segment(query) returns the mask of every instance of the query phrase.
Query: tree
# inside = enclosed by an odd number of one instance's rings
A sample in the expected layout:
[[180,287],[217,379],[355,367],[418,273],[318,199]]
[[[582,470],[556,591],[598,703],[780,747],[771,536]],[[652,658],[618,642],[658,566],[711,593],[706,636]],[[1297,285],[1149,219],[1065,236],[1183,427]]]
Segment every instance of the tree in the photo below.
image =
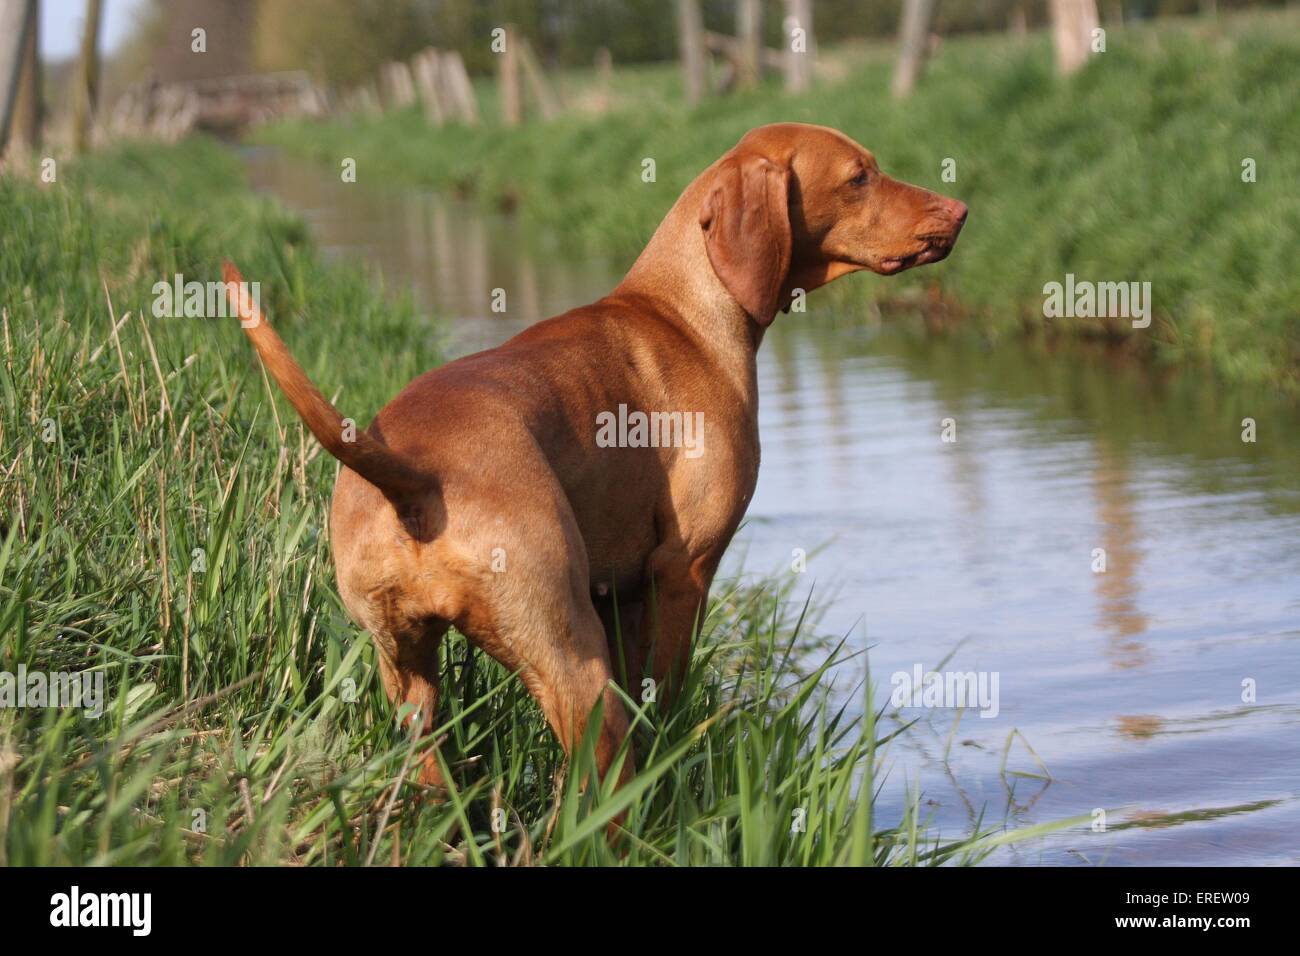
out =
[[762,67],[761,58],[763,50],[762,36],[763,22],[763,10],[761,0],[736,0],[736,32],[739,43],[739,67],[736,84],[740,88],[752,88],[758,84]]
[[99,38],[101,14],[101,0],[87,0],[84,30],[78,70],[78,79],[74,93],[74,107],[73,130],[74,148],[77,153],[86,152],[97,106],[100,73],[99,52]]
[[24,87],[31,88],[31,84],[23,82],[29,68],[28,55],[34,46],[37,16],[36,0],[0,0],[0,152],[3,152],[10,133],[11,123],[21,126],[22,105],[20,101]]
[[1095,0],[1050,0],[1053,32],[1059,73],[1068,75],[1080,69],[1091,55],[1094,32],[1099,28],[1099,18]]
[[899,32],[899,51],[891,90],[896,98],[905,98],[911,94],[923,68],[931,22],[936,0],[904,0],[903,14]]
[[707,56],[704,44],[703,27],[698,0],[677,0],[679,36],[687,102],[693,104],[699,102],[706,92],[707,78]]
[[16,141],[33,150],[40,147],[42,119],[41,70],[39,51],[39,0],[29,0],[32,20],[27,35],[12,122],[12,134]]
[[[319,78],[344,88],[372,81],[383,64],[392,61],[406,61],[427,47],[454,48],[460,45],[447,32],[442,20],[434,16],[434,7],[420,0],[310,0],[311,16],[305,16],[303,0],[263,0],[258,4],[255,31],[256,60],[259,67],[269,70],[307,69]],[[489,34],[487,28],[472,38],[486,51]]]

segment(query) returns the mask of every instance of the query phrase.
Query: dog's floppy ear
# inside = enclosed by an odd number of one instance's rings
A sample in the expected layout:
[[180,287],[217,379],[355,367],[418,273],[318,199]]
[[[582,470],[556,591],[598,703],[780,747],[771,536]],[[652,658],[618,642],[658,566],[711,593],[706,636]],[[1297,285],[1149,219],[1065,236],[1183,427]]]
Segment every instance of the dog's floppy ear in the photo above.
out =
[[790,266],[792,242],[788,205],[790,171],[755,153],[729,157],[719,164],[713,185],[701,208],[699,221],[703,230],[708,257],[715,273],[729,292],[755,321],[765,328],[775,318],[781,290]]

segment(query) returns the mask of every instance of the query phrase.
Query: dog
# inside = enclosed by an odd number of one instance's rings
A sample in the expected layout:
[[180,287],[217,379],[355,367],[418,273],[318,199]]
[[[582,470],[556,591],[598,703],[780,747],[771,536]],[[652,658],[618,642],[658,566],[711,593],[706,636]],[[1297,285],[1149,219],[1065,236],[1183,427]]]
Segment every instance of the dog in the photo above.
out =
[[[567,752],[582,741],[590,714],[601,714],[595,753],[598,774],[605,777],[628,733],[628,718],[614,685],[653,680],[660,707],[680,690],[717,567],[750,502],[760,468],[755,353],[774,318],[798,296],[863,268],[887,276],[948,256],[967,218],[966,204],[883,175],[872,153],[835,129],[783,122],[753,129],[685,189],[617,288],[603,299],[534,325],[498,347],[459,359],[416,378],[381,410],[367,431],[350,431],[240,288],[239,270],[225,263],[228,296],[264,365],[322,446],[341,462],[329,517],[338,588],[351,617],[373,637],[387,694],[396,708],[410,703],[418,731],[431,731],[438,702],[438,645],[450,626],[522,679]],[[445,783],[433,749],[420,767],[421,784]],[[673,440],[680,423],[700,423],[690,442]],[[629,748],[618,782],[626,781],[635,763]]]

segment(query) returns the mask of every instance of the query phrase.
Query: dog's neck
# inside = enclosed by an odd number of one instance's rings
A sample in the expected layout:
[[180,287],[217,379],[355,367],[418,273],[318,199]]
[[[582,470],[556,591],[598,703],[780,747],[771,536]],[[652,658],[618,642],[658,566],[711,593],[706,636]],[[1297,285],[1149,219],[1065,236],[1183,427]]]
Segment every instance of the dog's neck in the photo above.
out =
[[756,352],[765,330],[748,315],[716,275],[708,258],[703,231],[699,224],[699,206],[704,194],[703,176],[690,185],[670,211],[612,295],[644,295],[671,306],[675,314],[666,314],[662,317],[681,326],[713,356],[719,368],[746,396],[752,393]]

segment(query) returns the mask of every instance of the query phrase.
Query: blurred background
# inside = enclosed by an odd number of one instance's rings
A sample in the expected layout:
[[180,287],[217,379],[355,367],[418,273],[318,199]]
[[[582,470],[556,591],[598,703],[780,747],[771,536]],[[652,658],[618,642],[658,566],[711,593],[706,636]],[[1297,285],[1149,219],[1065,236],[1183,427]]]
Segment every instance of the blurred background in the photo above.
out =
[[[499,24],[515,23],[549,67],[587,66],[603,48],[620,64],[675,60],[680,48],[675,0],[311,0],[307,4],[275,0],[102,0],[101,47],[104,59],[104,89],[110,99],[128,85],[152,77],[168,82],[267,70],[306,69],[322,82],[345,86],[371,79],[384,62],[408,57],[431,45],[461,53],[472,75],[494,70],[492,52],[482,39]],[[1047,26],[1053,15],[1052,3],[1027,0],[942,0],[929,4],[928,27],[937,36],[1026,30]],[[829,29],[822,41],[895,38],[906,6],[899,0],[812,0],[817,25]],[[1286,7],[1286,0],[1102,0],[1082,6],[1108,25],[1167,17]],[[87,5],[83,0],[38,0],[39,51],[56,86],[80,48]],[[733,0],[700,0],[697,4],[703,29],[732,34],[743,17]],[[221,56],[203,60],[166,50],[167,36],[187,37],[194,24],[204,24]],[[759,35],[768,46],[780,46],[789,5],[782,0],[759,0]]]
[[[1004,855],[1024,862],[1296,863],[1300,816],[1300,290],[1300,3],[1206,0],[0,0],[0,75],[8,173],[57,198],[42,162],[68,160],[77,194],[113,213],[89,257],[72,240],[14,239],[6,302],[44,302],[44,315],[102,308],[107,287],[121,309],[149,310],[144,290],[159,277],[211,278],[232,246],[261,271],[269,307],[328,394],[337,386],[362,420],[419,369],[417,359],[465,354],[610,291],[683,187],[752,126],[783,119],[832,124],[873,150],[886,172],[967,201],[972,216],[951,258],[893,279],[854,275],[810,297],[807,313],[779,317],[759,354],[763,467],[758,490],[725,572],[737,578],[800,575],[793,595],[819,604],[821,631],[868,652],[877,682],[918,663],[1001,673],[999,717],[930,712],[893,746],[882,820],[917,786],[942,832],[965,831],[985,812],[1025,824],[1113,809],[1105,835],[1061,834]],[[1044,285],[1066,278],[1152,283],[1152,324],[1136,329],[1127,316],[1045,319]],[[377,296],[410,304],[414,318],[367,335],[376,313],[354,294],[324,301],[301,270],[308,248],[336,268],[360,270]],[[250,357],[192,324],[158,327],[163,372]],[[222,189],[250,192],[274,211],[249,219]],[[25,223],[39,199],[23,194],[8,222]],[[234,389],[222,383],[200,396],[219,405]],[[54,198],[37,224],[66,216]],[[496,288],[509,294],[504,314],[489,306]]]

